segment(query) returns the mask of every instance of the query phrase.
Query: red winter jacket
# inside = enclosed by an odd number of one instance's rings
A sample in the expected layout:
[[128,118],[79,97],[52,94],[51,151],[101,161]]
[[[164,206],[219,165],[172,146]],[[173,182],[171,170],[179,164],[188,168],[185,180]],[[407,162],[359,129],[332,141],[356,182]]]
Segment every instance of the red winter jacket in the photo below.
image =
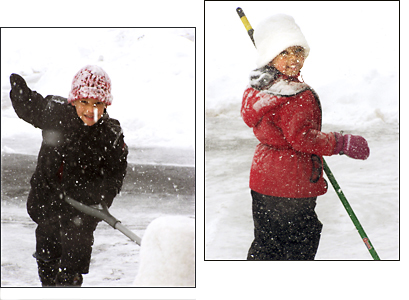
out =
[[269,89],[261,90],[249,87],[244,91],[241,113],[244,121],[248,126],[253,128],[254,133],[260,143],[256,148],[250,172],[250,188],[259,193],[279,197],[299,198],[314,197],[327,193],[327,184],[323,177],[323,170],[322,155],[329,156],[333,154],[336,144],[334,133],[321,133],[321,109],[318,97],[309,86],[296,80],[288,81],[280,76]]

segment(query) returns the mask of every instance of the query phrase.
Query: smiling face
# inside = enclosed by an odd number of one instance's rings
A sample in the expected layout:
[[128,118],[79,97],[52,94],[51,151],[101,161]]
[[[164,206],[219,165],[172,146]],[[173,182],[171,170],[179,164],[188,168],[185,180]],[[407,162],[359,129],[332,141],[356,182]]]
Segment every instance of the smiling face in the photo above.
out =
[[76,111],[79,117],[86,125],[91,126],[95,124],[102,116],[106,107],[106,104],[96,99],[79,99],[75,101],[74,100],[71,104],[76,108]]
[[289,76],[293,77],[298,75],[300,71],[303,66],[305,59],[305,55],[304,48],[299,46],[294,46],[288,48],[275,57],[268,65],[274,67],[283,74]]

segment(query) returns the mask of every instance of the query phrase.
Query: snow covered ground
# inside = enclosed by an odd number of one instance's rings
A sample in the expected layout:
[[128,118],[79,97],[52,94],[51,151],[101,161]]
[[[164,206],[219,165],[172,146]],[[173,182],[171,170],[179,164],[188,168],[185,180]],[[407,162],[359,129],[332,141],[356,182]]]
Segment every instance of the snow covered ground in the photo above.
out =
[[[130,164],[121,195],[116,198],[110,210],[111,214],[121,220],[123,225],[142,238],[148,225],[154,220],[162,216],[177,215],[191,217],[195,217],[195,210],[194,183],[195,179],[194,168],[177,166],[141,165]],[[2,250],[2,286],[24,287],[31,286],[41,286],[38,279],[35,260],[31,256],[35,249],[34,231],[36,227],[26,212],[25,204],[29,189],[29,180],[35,168],[36,156],[10,154],[4,153],[2,157],[2,222],[1,226]],[[122,234],[102,221],[95,232],[95,240],[89,275],[84,276],[84,286],[131,286],[139,268],[139,251],[140,247]]]
[[[371,150],[369,160],[357,161],[344,156],[326,157],[328,164],[380,257],[385,260],[396,260],[400,259],[399,246],[399,142],[398,37],[397,4],[371,3],[370,14],[366,4],[354,4],[354,9],[347,12],[348,22],[342,22],[346,15],[342,13],[335,15],[329,12],[347,9],[347,4],[323,2],[312,4],[308,2],[292,5],[274,2],[270,4],[243,4],[242,8],[255,29],[259,21],[275,12],[291,14],[300,26],[310,46],[311,50],[301,73],[305,82],[313,87],[320,97],[323,113],[323,132],[335,131],[362,135],[367,139]],[[251,130],[245,125],[240,116],[241,98],[248,81],[248,74],[255,66],[256,52],[243,26],[235,13],[235,9],[240,3],[225,3],[221,5],[208,3],[208,20],[217,19],[224,20],[217,26],[229,32],[229,36],[218,33],[216,28],[211,27],[206,32],[206,108],[205,237],[205,259],[210,260],[244,260],[253,238],[253,224],[251,212],[251,198],[248,186],[249,171],[255,147],[258,143]],[[324,226],[316,260],[372,260],[370,255],[331,185],[326,195],[318,197],[317,214]],[[378,23],[378,14],[382,13],[385,22]],[[312,13],[315,7],[321,14]],[[319,18],[320,22],[313,22],[314,18]],[[214,47],[223,43],[224,47]]]
[[[110,212],[126,226],[142,238],[148,225],[158,217],[169,215],[195,217],[195,29],[190,28],[88,29],[1,29],[2,54],[1,59],[1,149],[2,153],[1,260],[1,286],[32,287],[39,286],[35,259],[30,256],[35,251],[34,224],[26,213],[25,203],[29,189],[29,180],[34,170],[37,156],[41,143],[41,131],[19,119],[13,109],[8,95],[10,90],[9,77],[12,72],[23,76],[30,87],[45,96],[49,94],[67,96],[75,73],[85,64],[96,64],[105,69],[112,81],[113,104],[107,109],[110,116],[119,120],[123,128],[126,142],[129,147],[128,170],[121,195],[116,198]],[[90,273],[84,276],[84,286],[115,287],[132,285],[139,268],[139,246],[101,221],[96,231]]]

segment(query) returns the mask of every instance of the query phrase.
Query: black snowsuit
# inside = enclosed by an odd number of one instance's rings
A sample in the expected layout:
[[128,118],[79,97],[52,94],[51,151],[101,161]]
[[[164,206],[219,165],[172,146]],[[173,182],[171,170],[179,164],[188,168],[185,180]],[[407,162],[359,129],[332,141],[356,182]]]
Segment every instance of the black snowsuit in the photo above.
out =
[[82,274],[88,274],[93,242],[93,233],[99,220],[79,212],[63,200],[67,196],[88,205],[95,205],[104,201],[109,207],[120,190],[126,173],[128,149],[124,141],[122,130],[118,121],[109,117],[106,111],[94,126],[86,126],[78,116],[75,107],[67,103],[67,99],[57,96],[48,96],[44,98],[36,92],[29,89],[23,78],[13,73],[10,78],[12,88],[10,95],[14,109],[19,117],[34,126],[41,129],[43,138],[36,169],[31,179],[31,188],[27,202],[27,209],[30,216],[38,225],[36,232],[36,256],[39,267],[39,274],[43,285],[53,285],[57,274],[61,284],[73,284],[73,276],[80,277],[80,285],[82,281]]
[[248,252],[247,260],[314,260],[318,248],[322,226],[314,210],[316,205],[316,197],[306,198],[287,198],[270,196],[251,191],[253,201],[252,205],[254,225],[254,239]]

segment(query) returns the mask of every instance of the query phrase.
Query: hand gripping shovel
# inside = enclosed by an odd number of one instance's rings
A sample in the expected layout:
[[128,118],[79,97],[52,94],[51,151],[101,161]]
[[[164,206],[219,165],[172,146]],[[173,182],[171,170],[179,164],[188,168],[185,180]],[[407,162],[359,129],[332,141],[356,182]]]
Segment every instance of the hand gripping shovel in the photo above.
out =
[[[337,182],[334,176],[328,166],[326,162],[323,157],[324,171],[345,208],[362,239],[367,248],[374,260],[380,260],[378,255],[368,237],[359,221],[342,191]],[[242,9],[239,6],[236,10],[251,39],[253,42],[254,46],[256,46],[253,38],[254,30],[250,24]]]
[[80,211],[88,215],[95,217],[104,221],[115,229],[117,229],[133,241],[140,245],[141,245],[141,238],[139,237],[120,223],[122,222],[118,220],[113,216],[109,213],[107,205],[101,201],[102,209],[94,208],[81,203],[67,196],[66,195],[65,201]]

